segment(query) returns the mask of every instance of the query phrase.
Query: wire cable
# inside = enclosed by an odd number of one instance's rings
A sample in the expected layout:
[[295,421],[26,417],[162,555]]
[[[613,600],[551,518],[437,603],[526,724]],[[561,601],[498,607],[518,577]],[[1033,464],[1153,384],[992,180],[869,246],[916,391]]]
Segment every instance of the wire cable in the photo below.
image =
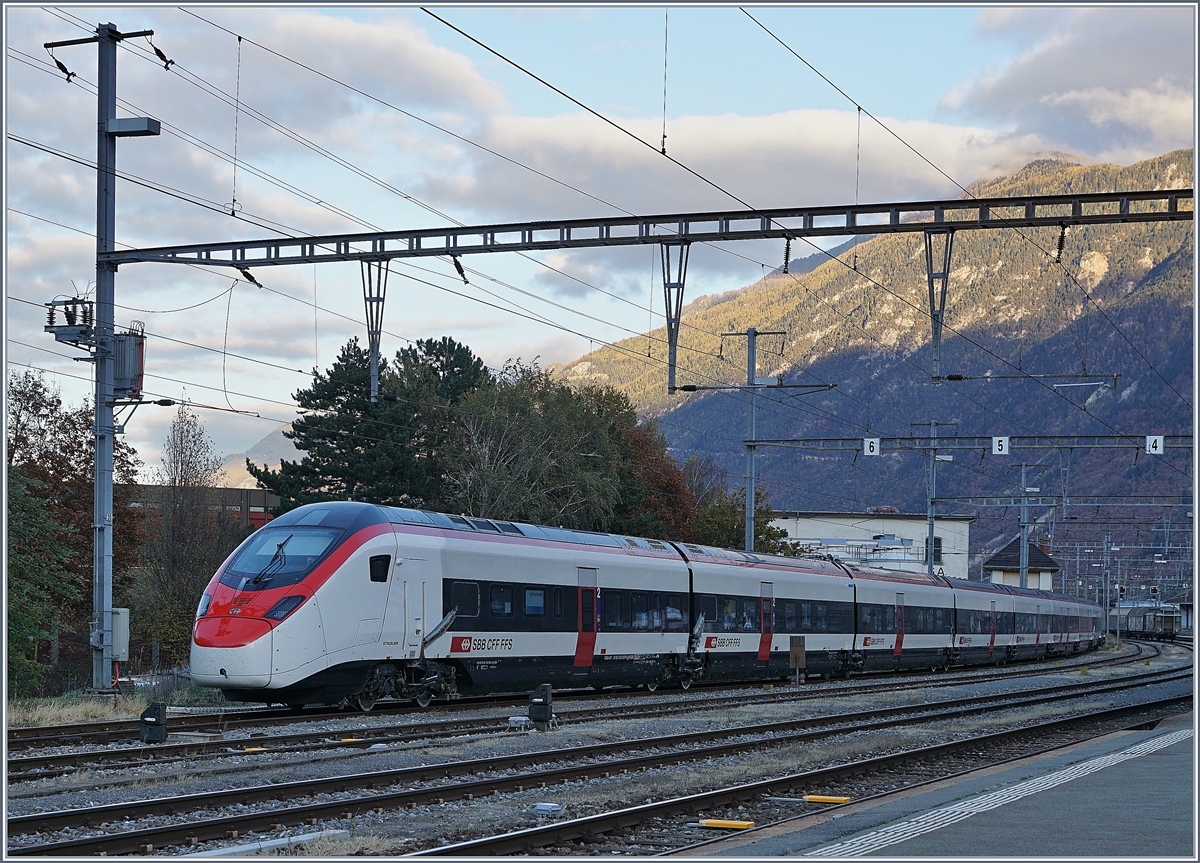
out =
[[[943,170],[878,118],[865,109],[861,105],[744,8],[739,7],[741,11],[773,39],[856,107],[859,114],[864,113],[884,130],[943,177],[971,198],[977,197],[972,191]],[[1173,393],[1191,409],[1191,404],[1141,352],[1137,346],[1109,316],[1062,262],[1061,255],[1056,256],[1019,228],[1010,228],[1049,258],[1060,258],[1054,261],[1080,290],[1091,300],[1105,319],[1145,363]]]

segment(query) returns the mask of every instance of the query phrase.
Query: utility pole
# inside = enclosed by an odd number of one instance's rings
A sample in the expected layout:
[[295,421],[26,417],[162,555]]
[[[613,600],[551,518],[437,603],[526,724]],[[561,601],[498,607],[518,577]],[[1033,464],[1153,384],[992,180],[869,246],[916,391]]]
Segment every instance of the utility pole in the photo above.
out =
[[[937,421],[930,421],[930,437],[933,445],[927,452],[927,533],[926,556],[927,571],[931,576],[934,572],[935,514],[937,452],[936,448],[937,434]],[[940,322],[940,318],[935,318],[935,328]],[[937,373],[935,359],[935,378]]]
[[1021,483],[1022,495],[1022,501],[1019,532],[1020,543],[1019,587],[1027,588],[1028,566],[1028,497],[1027,474],[1027,463],[1022,463]]
[[98,49],[97,86],[97,159],[96,286],[94,347],[95,380],[94,441],[93,594],[94,617],[91,624],[90,643],[93,653],[92,690],[110,693],[114,687],[114,661],[112,579],[113,517],[113,454],[116,431],[114,416],[115,274],[118,266],[102,257],[115,251],[115,209],[116,137],[159,135],[160,123],[152,118],[116,118],[116,69],[117,43],[126,38],[154,35],[151,30],[123,34],[111,23],[98,25],[95,37],[47,43],[46,49],[97,42]]
[[[756,467],[755,460],[757,441],[756,423],[758,390],[763,387],[814,390],[832,388],[837,385],[784,385],[781,377],[757,377],[757,336],[762,335],[787,335],[784,331],[759,331],[754,327],[748,327],[745,333],[723,333],[722,337],[743,336],[747,337],[747,381],[744,388],[749,397],[748,438],[744,441],[746,456],[745,551],[754,551],[754,545]],[[685,385],[677,389],[687,392],[712,389],[743,389],[743,387],[709,387],[693,385]]]
[[1110,556],[1111,538],[1111,533],[1106,532],[1103,542],[1103,567],[1105,591],[1106,629],[1106,635],[1110,632],[1111,604]]
[[755,461],[756,447],[753,442],[757,439],[756,429],[757,409],[757,390],[756,386],[757,370],[756,344],[757,330],[753,327],[748,327],[746,332],[747,338],[747,384],[749,400],[749,423],[748,440],[752,442],[746,445],[746,477],[745,526],[745,551],[754,551],[755,517]]

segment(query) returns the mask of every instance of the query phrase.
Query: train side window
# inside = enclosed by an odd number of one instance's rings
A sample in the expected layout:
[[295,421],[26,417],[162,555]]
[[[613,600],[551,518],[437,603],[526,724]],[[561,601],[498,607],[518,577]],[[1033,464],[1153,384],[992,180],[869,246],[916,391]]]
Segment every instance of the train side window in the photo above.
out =
[[793,599],[783,602],[784,608],[784,632],[797,632],[796,626],[797,622],[796,617],[796,603]]
[[492,585],[490,589],[490,612],[493,617],[508,617],[513,615],[513,588],[509,585]]
[[826,631],[826,616],[827,612],[825,603],[816,603],[816,610],[815,631],[824,632]]
[[601,609],[605,628],[611,630],[620,630],[622,622],[622,596],[620,591],[614,590],[604,590],[602,596]]
[[813,632],[812,602],[800,602],[800,632]]
[[480,607],[479,584],[468,582],[457,581],[452,583],[451,592],[451,606],[458,609],[456,617],[479,617]]
[[384,583],[388,582],[389,571],[391,567],[391,555],[377,555],[371,557],[369,560],[370,581]]
[[552,598],[552,604],[554,618],[563,618],[563,591],[561,587],[557,587],[553,589]]
[[742,607],[741,624],[740,628],[744,631],[759,631],[760,604],[759,600],[751,598],[745,598],[739,602]]
[[633,631],[647,631],[650,627],[650,623],[647,596],[646,592],[634,591],[631,595],[632,627]]
[[705,620],[705,630],[711,632],[720,631],[720,622],[717,616],[717,600],[715,596],[711,595],[703,595],[700,599],[701,612]]
[[653,593],[650,598],[650,627],[651,631],[659,632],[663,631],[663,605],[661,593]]
[[720,631],[731,632],[736,630],[738,621],[737,614],[737,600],[732,597],[719,597],[717,613],[720,623]]
[[666,597],[665,614],[665,632],[686,632],[688,620],[684,608],[682,595],[677,593],[667,593]]
[[524,614],[528,617],[541,617],[545,615],[545,590],[541,588],[531,588],[527,587],[524,591]]

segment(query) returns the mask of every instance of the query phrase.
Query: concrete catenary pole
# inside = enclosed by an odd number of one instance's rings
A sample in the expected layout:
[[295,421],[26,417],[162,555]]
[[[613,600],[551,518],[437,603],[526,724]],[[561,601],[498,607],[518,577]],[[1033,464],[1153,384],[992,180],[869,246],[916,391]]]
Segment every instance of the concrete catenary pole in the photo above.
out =
[[[755,460],[756,446],[752,443],[746,445],[746,494],[745,517],[745,551],[754,551],[755,517]],[[748,349],[747,364],[747,390],[749,398],[749,420],[748,439],[751,443],[756,439],[757,390],[756,384],[757,372],[756,345],[757,331],[755,327],[748,327],[746,332]]]

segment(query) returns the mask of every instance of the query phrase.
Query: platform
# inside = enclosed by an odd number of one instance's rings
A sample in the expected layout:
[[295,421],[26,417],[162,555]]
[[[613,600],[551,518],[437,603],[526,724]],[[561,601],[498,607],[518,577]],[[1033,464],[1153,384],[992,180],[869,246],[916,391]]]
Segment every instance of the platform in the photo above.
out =
[[845,857],[960,857],[1173,858],[1196,859],[1194,779],[1195,743],[1192,712],[1165,720],[1153,730],[1116,732],[1095,740],[871,800],[839,806],[679,852],[688,857],[751,857],[810,856],[818,859]]

